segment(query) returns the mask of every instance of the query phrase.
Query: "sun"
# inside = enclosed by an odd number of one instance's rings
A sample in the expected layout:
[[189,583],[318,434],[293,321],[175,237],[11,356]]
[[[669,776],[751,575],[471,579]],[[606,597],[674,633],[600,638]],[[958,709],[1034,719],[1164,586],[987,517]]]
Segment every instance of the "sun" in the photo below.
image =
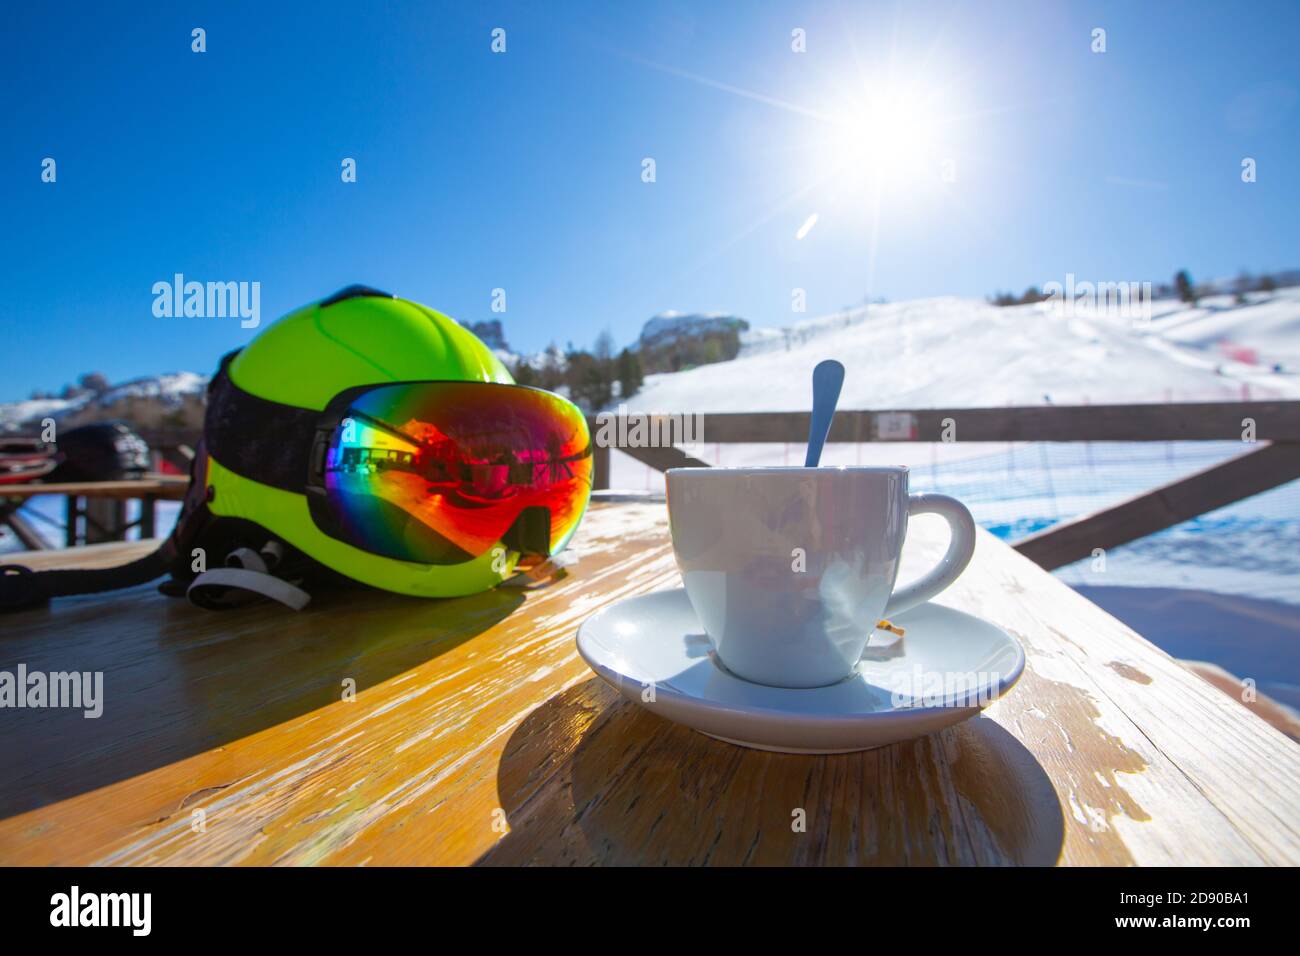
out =
[[833,115],[827,145],[826,163],[836,177],[845,176],[857,182],[875,181],[894,189],[937,176],[939,131],[943,119],[937,110],[935,95],[908,91],[886,91],[865,96],[862,102],[847,110]]

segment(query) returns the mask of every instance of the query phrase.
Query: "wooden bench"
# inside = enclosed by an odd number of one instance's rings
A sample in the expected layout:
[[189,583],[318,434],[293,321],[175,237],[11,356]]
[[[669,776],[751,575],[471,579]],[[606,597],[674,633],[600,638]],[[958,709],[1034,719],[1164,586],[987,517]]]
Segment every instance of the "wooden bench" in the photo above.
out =
[[[751,751],[704,737],[623,701],[593,675],[575,652],[575,629],[589,614],[623,597],[678,585],[662,502],[594,504],[574,543],[582,559],[566,578],[532,591],[503,588],[463,600],[425,601],[362,590],[321,595],[302,613],[265,605],[226,612],[203,611],[144,586],[117,594],[77,598],[0,619],[0,670],[103,671],[104,711],[97,720],[70,710],[0,710],[0,863],[11,864],[1292,864],[1300,863],[1300,747],[996,538],[982,532],[972,567],[940,600],[1002,625],[1024,645],[1028,666],[1019,684],[981,716],[934,736],[861,754],[815,758]],[[151,546],[140,542],[23,556],[41,567],[117,563]],[[905,557],[904,578],[932,562],[945,543],[942,524],[914,521]],[[806,832],[791,829],[796,809],[806,813]]]

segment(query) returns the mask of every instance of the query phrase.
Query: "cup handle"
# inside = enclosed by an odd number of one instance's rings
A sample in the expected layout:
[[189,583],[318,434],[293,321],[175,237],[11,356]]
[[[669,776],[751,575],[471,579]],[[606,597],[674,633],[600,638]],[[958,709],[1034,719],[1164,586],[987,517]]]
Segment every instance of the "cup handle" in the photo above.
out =
[[921,514],[937,514],[943,517],[949,525],[951,536],[947,551],[937,566],[928,573],[906,587],[894,591],[884,610],[884,616],[888,618],[927,601],[951,585],[969,564],[975,547],[975,524],[969,511],[961,502],[947,495],[920,493],[909,496],[908,509],[909,517]]

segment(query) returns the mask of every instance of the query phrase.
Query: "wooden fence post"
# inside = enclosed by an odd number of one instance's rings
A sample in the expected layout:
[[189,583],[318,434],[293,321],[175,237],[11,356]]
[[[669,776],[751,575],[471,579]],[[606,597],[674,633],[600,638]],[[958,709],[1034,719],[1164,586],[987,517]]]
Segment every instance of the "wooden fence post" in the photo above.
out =
[[593,490],[607,490],[610,486],[610,471],[611,463],[610,448],[607,446],[593,445]]

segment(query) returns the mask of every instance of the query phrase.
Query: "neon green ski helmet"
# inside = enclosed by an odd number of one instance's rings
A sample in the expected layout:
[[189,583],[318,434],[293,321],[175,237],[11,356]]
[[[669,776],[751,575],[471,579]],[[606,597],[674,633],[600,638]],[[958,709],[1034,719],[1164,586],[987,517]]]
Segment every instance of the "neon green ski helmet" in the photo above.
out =
[[121,566],[43,571],[12,564],[0,568],[0,610],[34,606],[56,597],[123,589],[170,574],[160,590],[209,608],[230,607],[261,595],[300,609],[312,598],[299,584],[337,584],[338,575],[378,588],[423,597],[454,597],[487,590],[511,574],[522,555],[550,557],[566,546],[586,511],[593,478],[593,445],[582,410],[557,394],[514,384],[506,368],[477,337],[440,312],[361,286],[353,286],[273,323],[244,349],[226,356],[209,384],[204,430],[191,466],[191,481],[174,530],[158,549]]
[[[514,383],[506,367],[476,336],[449,317],[422,305],[362,287],[351,287],[330,298],[288,314],[264,330],[231,360],[226,371],[236,388],[267,401],[321,412],[337,394],[354,386],[427,380]],[[391,591],[425,597],[461,596],[486,590],[512,574],[519,553],[498,548],[458,564],[429,565],[400,560],[366,551],[323,533],[311,517],[306,496],[254,481],[223,464],[219,454],[210,454],[207,473],[208,509],[217,518],[237,518],[255,523],[324,566],[363,583]]]

